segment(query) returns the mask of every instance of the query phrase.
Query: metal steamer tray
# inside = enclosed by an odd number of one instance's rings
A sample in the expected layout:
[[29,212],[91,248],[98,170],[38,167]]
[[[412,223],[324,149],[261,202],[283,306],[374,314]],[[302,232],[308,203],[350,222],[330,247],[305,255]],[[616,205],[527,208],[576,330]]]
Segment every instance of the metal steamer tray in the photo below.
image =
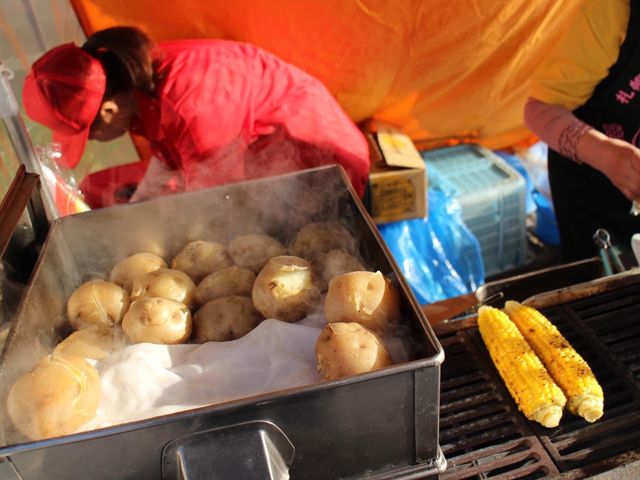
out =
[[0,473],[26,479],[65,479],[216,478],[361,478],[423,478],[444,471],[445,463],[438,441],[440,366],[444,358],[443,350],[392,257],[340,167],[331,166],[171,196],[74,215],[53,222],[0,359],[0,392],[3,405],[11,383],[51,350],[65,326],[64,309],[67,298],[79,284],[97,275],[104,277],[119,259],[145,250],[171,258],[190,240],[203,239],[226,243],[235,236],[260,230],[286,242],[300,227],[308,222],[339,219],[358,237],[362,259],[393,281],[402,295],[402,327],[410,350],[409,361],[357,376],[318,383],[57,438],[31,442],[12,436],[9,419],[2,418],[4,436],[0,450]]

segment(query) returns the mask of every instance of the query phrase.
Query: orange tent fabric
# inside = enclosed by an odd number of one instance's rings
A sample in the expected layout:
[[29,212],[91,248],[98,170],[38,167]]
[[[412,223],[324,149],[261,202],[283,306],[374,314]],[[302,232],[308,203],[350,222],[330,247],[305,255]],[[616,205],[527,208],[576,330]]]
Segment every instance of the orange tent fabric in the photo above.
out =
[[250,42],[268,50],[312,74],[324,82],[354,121],[358,122],[372,116],[401,126],[419,146],[428,147],[464,141],[477,141],[490,148],[501,148],[530,140],[531,134],[523,127],[522,112],[532,71],[551,48],[579,5],[580,0],[417,0],[181,0],[177,2],[159,2],[155,0],[72,0],[72,4],[86,34],[115,25],[137,25],[157,40],[177,38],[217,37]]

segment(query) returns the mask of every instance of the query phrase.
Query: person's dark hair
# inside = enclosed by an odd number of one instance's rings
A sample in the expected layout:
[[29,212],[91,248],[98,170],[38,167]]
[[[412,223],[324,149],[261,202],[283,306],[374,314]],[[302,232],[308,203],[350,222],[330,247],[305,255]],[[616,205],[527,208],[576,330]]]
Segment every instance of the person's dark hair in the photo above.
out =
[[106,73],[106,89],[104,98],[109,98],[118,93],[138,90],[154,97],[154,90],[157,79],[154,70],[154,64],[152,54],[154,47],[152,40],[142,31],[134,27],[113,27],[93,33],[81,48],[100,61]]

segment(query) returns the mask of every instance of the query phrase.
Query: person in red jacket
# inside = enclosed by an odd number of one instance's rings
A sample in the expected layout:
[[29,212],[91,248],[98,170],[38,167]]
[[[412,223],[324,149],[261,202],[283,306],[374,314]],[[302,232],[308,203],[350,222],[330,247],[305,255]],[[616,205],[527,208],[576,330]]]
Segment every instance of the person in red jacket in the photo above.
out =
[[131,131],[149,140],[154,157],[134,200],[161,194],[194,189],[331,164],[342,164],[358,195],[364,194],[369,168],[369,153],[365,138],[321,82],[301,70],[250,44],[232,41],[211,39],[166,41],[155,45],[139,28],[115,27],[96,32],[80,47],[70,43],[53,48],[34,63],[24,83],[23,102],[27,115],[53,130],[53,140],[61,144],[62,158],[67,167],[73,167],[79,162],[87,140],[109,141]]

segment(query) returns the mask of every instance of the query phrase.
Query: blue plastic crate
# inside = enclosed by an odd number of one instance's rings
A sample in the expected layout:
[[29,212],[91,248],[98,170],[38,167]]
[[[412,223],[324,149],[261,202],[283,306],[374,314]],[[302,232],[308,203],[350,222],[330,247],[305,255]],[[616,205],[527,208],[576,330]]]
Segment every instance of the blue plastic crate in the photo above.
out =
[[438,188],[456,199],[460,205],[464,222],[479,241],[485,270],[487,276],[520,266],[526,261],[527,255],[525,199],[526,183],[523,177],[510,165],[490,150],[476,145],[461,145],[421,152],[428,170],[430,188]]

